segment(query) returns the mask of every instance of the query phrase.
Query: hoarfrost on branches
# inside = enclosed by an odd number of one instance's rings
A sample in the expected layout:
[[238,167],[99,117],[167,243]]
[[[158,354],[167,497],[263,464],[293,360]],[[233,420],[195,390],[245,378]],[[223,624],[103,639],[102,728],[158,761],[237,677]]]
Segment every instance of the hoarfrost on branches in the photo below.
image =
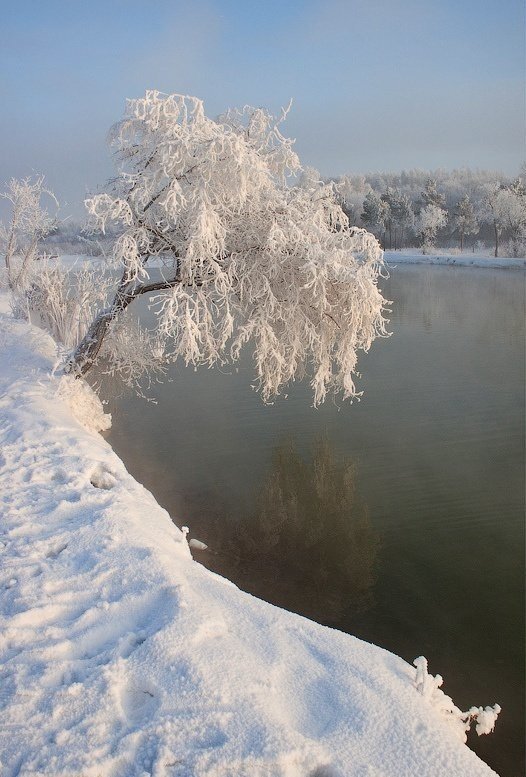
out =
[[428,252],[433,249],[435,240],[438,230],[446,225],[447,221],[447,212],[436,204],[430,203],[423,208],[420,213],[417,224],[418,232],[421,237],[424,253]]
[[479,229],[473,206],[468,195],[465,195],[458,201],[454,215],[454,225],[460,236],[460,249],[462,253],[464,245],[464,236],[477,233]]
[[[484,187],[485,193],[481,210],[481,219],[491,224],[494,232],[495,245],[494,256],[498,257],[500,239],[503,229],[508,228],[512,243],[526,242],[526,190],[521,178],[508,185],[503,185],[498,183],[488,184]],[[515,252],[520,255],[521,251]]]
[[436,708],[454,728],[458,736],[464,743],[467,739],[467,733],[470,729],[472,722],[476,722],[475,730],[478,736],[492,733],[498,716],[501,711],[500,705],[496,704],[491,707],[471,707],[467,712],[462,712],[454,703],[450,697],[440,690],[444,679],[439,675],[433,676],[428,673],[428,663],[425,657],[421,656],[412,661],[417,670],[414,683],[418,692]]
[[[47,198],[53,209],[58,209],[58,202],[54,194],[44,186],[44,176],[40,175],[33,178],[18,179],[14,178],[10,180],[6,190],[0,193],[0,197],[8,201],[11,207],[10,219],[8,225],[0,224],[0,246],[3,252],[9,287],[14,291],[26,288],[28,274],[38,254],[38,243],[56,226],[56,219],[47,209],[44,202]],[[19,264],[15,269],[15,258]]]
[[[291,186],[291,180],[303,171],[291,141],[282,134],[281,127],[286,111],[277,119],[264,109],[231,110],[216,120],[206,117],[202,101],[194,97],[148,91],[143,98],[128,101],[125,118],[113,128],[111,136],[119,158],[119,171],[110,191],[90,198],[86,203],[94,227],[104,230],[114,221],[123,228],[113,247],[112,262],[121,268],[122,276],[111,305],[96,317],[76,351],[67,369],[76,375],[84,374],[96,360],[109,327],[139,295],[157,292],[157,354],[162,347],[164,359],[182,358],[186,363],[211,365],[238,357],[242,348],[249,343],[253,346],[258,386],[267,401],[292,379],[310,373],[315,405],[323,401],[329,389],[350,398],[357,395],[354,380],[358,350],[367,350],[377,336],[386,334],[385,303],[377,284],[384,258],[377,240],[364,230],[351,227],[332,186],[307,171],[302,186]],[[154,258],[161,267],[160,279],[151,269]]]
[[14,298],[20,308],[24,303],[30,313],[46,330],[50,332],[56,341],[66,349],[70,349],[78,345],[86,333],[93,317],[99,308],[105,304],[111,291],[111,279],[108,274],[103,272],[103,266],[100,262],[78,263],[68,271],[64,270],[59,261],[44,255],[39,261],[29,268],[24,289],[14,291]]

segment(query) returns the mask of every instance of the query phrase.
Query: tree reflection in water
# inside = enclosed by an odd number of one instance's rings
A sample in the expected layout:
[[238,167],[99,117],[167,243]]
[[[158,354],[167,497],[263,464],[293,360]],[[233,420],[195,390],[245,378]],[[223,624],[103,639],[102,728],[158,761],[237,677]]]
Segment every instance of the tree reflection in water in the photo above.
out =
[[254,503],[257,507],[252,515],[235,517],[219,514],[203,535],[211,550],[193,552],[196,558],[210,568],[228,577],[245,590],[261,598],[325,624],[337,625],[344,617],[367,608],[372,605],[372,592],[378,548],[378,536],[371,524],[366,506],[357,494],[355,464],[350,460],[337,461],[328,440],[324,438],[316,442],[310,462],[302,458],[292,440],[278,446],[273,451],[271,469]]

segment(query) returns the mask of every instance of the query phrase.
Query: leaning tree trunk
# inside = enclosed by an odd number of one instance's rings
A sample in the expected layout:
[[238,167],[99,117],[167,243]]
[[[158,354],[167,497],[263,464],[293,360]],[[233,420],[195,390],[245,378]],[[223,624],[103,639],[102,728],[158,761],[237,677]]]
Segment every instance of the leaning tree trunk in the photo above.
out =
[[94,319],[84,337],[75,350],[70,360],[67,364],[65,370],[66,374],[73,374],[77,377],[81,377],[87,373],[93,365],[98,355],[110,325],[124,307],[119,307],[114,304],[111,308],[101,313]]
[[78,378],[84,376],[93,366],[98,356],[111,323],[123,312],[134,299],[143,294],[165,289],[171,288],[180,282],[178,278],[146,284],[140,284],[136,285],[132,282],[127,282],[124,275],[111,305],[111,306],[97,315],[93,321],[65,367],[66,374],[71,374]]

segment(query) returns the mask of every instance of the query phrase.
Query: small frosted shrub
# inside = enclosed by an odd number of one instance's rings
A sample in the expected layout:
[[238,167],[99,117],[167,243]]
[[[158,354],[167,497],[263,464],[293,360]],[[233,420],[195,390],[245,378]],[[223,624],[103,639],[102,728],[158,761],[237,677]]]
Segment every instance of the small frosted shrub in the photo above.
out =
[[46,257],[32,266],[23,288],[14,292],[15,304],[27,308],[33,320],[48,331],[66,349],[74,348],[84,336],[96,310],[107,303],[109,290],[112,280],[107,274],[101,273],[100,266],[89,263],[81,264],[67,270],[57,261]]

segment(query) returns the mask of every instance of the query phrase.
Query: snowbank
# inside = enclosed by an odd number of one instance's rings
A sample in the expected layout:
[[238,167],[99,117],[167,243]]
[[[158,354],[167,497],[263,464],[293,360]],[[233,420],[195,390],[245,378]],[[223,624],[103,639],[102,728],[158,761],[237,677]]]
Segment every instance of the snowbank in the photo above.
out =
[[[439,708],[415,687],[416,669],[386,651],[256,600],[193,561],[185,537],[149,492],[134,480],[103,438],[80,425],[71,409],[86,409],[81,394],[73,395],[51,375],[55,352],[52,340],[39,330],[0,315],[0,493],[2,508],[0,531],[0,679],[0,771],[3,777],[65,777],[189,777],[193,775],[235,776],[370,777],[480,777],[494,774],[461,740]],[[98,418],[100,410],[91,396],[91,413]]]
[[505,257],[499,258],[466,253],[457,255],[442,253],[424,255],[421,253],[415,253],[392,251],[385,251],[385,259],[388,266],[392,268],[404,264],[417,264],[444,265],[485,268],[516,269],[524,270],[526,267],[526,259],[520,258],[509,258]]

